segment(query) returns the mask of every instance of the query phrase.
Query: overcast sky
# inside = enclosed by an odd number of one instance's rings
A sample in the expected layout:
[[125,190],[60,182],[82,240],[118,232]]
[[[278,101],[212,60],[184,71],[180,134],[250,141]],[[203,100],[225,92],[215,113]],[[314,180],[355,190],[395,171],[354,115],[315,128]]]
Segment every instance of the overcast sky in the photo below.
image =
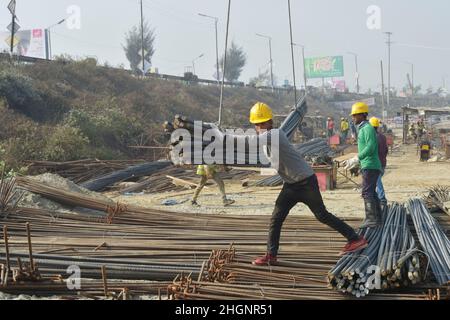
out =
[[[306,45],[306,57],[336,55],[345,55],[345,79],[352,90],[355,86],[355,69],[353,57],[346,53],[350,51],[359,53],[360,83],[363,91],[369,88],[379,90],[381,82],[379,63],[382,58],[387,63],[386,31],[393,31],[392,64],[392,85],[401,88],[406,84],[406,74],[411,68],[407,61],[415,64],[415,82],[425,88],[432,86],[436,88],[442,85],[443,77],[447,76],[446,83],[450,82],[450,0],[291,0],[292,5],[294,42]],[[63,25],[53,28],[53,54],[67,53],[76,56],[95,56],[102,62],[108,61],[111,65],[128,64],[122,48],[125,32],[140,22],[139,0],[17,0],[17,15],[22,29],[45,28],[68,16],[67,9],[71,4],[81,7],[81,30],[72,30]],[[204,57],[196,62],[196,72],[202,78],[211,79],[214,72],[215,59],[215,38],[213,21],[198,16],[198,12],[220,17],[219,30],[220,51],[224,50],[227,0],[144,0],[144,14],[156,32],[156,52],[152,63],[162,73],[181,75],[194,58],[204,53]],[[267,41],[257,37],[255,33],[267,34],[273,37],[273,49],[274,71],[280,83],[287,79],[292,80],[287,0],[232,0],[230,28],[230,38],[245,49],[248,61],[240,80],[246,82],[264,68],[269,60]],[[375,5],[381,9],[381,30],[370,30],[367,26],[367,7]],[[0,29],[5,30],[12,19],[6,7],[10,0],[0,0]],[[296,58],[298,83],[302,84],[302,69],[300,65],[300,49],[296,48]]]

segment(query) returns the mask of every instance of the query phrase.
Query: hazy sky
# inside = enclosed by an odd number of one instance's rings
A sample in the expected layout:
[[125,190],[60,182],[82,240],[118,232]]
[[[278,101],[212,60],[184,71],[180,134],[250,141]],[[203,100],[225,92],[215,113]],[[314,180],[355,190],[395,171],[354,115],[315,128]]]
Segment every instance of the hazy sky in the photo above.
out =
[[[355,86],[353,57],[346,53],[350,51],[359,53],[360,79],[362,90],[369,88],[379,90],[381,81],[379,64],[382,58],[387,65],[386,31],[393,31],[392,64],[392,86],[403,87],[406,83],[406,73],[412,68],[406,62],[413,62],[415,66],[415,82],[424,88],[441,86],[445,75],[450,83],[450,0],[291,0],[292,5],[294,42],[306,45],[306,56],[345,55],[345,79],[352,90]],[[17,15],[22,29],[47,27],[68,16],[66,10],[71,4],[81,7],[81,30],[69,30],[65,24],[53,28],[53,54],[66,53],[77,56],[96,56],[101,62],[108,61],[111,65],[128,64],[121,46],[126,32],[140,20],[139,0],[17,0]],[[156,53],[152,63],[162,73],[181,75],[194,58],[204,53],[204,57],[196,62],[196,72],[202,78],[211,79],[214,72],[215,56],[215,38],[213,21],[197,16],[200,12],[220,18],[219,31],[220,50],[223,51],[225,38],[227,0],[144,0],[144,14],[156,31]],[[232,7],[229,37],[245,48],[248,59],[248,63],[240,79],[246,82],[269,62],[268,46],[266,40],[256,37],[255,32],[273,36],[273,50],[274,72],[281,83],[285,79],[292,80],[287,0],[232,0]],[[369,16],[366,11],[370,5],[377,5],[381,10],[381,30],[369,30],[366,23]],[[10,0],[0,0],[0,29],[5,30],[11,19],[9,12],[6,7]],[[297,74],[299,85],[303,83],[300,63],[300,49],[296,48]]]

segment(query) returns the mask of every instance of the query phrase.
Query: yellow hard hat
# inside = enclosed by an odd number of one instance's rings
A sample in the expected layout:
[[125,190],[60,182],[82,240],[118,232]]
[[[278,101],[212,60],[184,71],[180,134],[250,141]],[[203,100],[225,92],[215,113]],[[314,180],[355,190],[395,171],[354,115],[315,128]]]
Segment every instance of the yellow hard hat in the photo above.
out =
[[369,107],[366,103],[362,102],[358,102],[353,105],[351,114],[352,116],[355,115],[360,114],[369,113]]
[[273,119],[273,114],[271,109],[268,105],[264,103],[258,102],[253,107],[250,112],[250,122],[253,124],[260,124],[269,121]]
[[376,118],[377,117],[372,117],[369,122],[370,122],[371,125],[375,128],[381,127],[380,126],[380,119]]

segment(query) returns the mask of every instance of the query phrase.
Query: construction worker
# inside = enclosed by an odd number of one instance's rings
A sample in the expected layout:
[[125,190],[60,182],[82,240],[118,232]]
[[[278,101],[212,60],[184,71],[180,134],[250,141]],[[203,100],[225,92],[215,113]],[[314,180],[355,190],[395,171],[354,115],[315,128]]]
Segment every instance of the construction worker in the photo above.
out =
[[358,131],[358,156],[347,161],[346,168],[348,170],[360,164],[363,179],[362,194],[365,205],[365,211],[366,219],[360,228],[372,228],[381,225],[381,204],[376,191],[376,186],[382,167],[378,152],[378,143],[375,129],[369,123],[368,119],[369,108],[367,104],[363,102],[358,102],[353,105],[351,114]]
[[328,138],[330,138],[334,135],[334,131],[335,125],[333,119],[330,117],[328,117],[327,124],[327,128]]
[[217,184],[222,195],[223,205],[228,206],[234,204],[235,202],[234,200],[228,199],[226,195],[224,182],[218,173],[215,165],[199,165],[197,169],[197,175],[201,176],[200,182],[196,189],[191,203],[194,206],[199,206],[197,202],[199,196],[201,192],[206,185],[206,184],[209,179],[213,179]]
[[344,143],[345,144],[347,140],[348,134],[350,128],[348,120],[345,118],[341,118],[341,133],[342,143]]
[[[367,247],[367,242],[365,238],[360,236],[348,225],[327,211],[320,192],[317,178],[313,170],[293,146],[290,142],[284,131],[277,129],[273,129],[273,116],[271,108],[267,105],[263,103],[258,103],[250,110],[250,122],[254,124],[259,138],[263,141],[267,141],[266,149],[267,155],[272,164],[278,162],[278,168],[275,168],[284,181],[284,185],[282,190],[277,199],[270,223],[267,247],[267,253],[253,261],[253,265],[268,265],[276,263],[282,226],[291,209],[298,203],[303,203],[308,206],[318,220],[343,235],[349,241],[340,254],[346,254],[351,252],[355,252]],[[271,139],[278,132],[279,140],[275,146]],[[276,159],[274,148],[279,148],[278,153],[280,159]],[[262,136],[267,134],[267,138]]]
[[409,131],[411,136],[414,140],[415,143],[417,140],[417,136],[416,129],[414,124],[413,122],[410,126]]
[[420,154],[420,161],[424,162],[429,160],[430,159],[432,146],[431,141],[431,135],[429,134],[425,134],[423,138],[419,144]]
[[382,180],[383,175],[384,176],[387,164],[387,157],[389,150],[387,143],[387,139],[385,135],[381,131],[381,120],[375,117],[370,118],[370,124],[374,127],[377,135],[378,147],[378,153],[382,168],[379,178],[378,178],[376,190],[378,195],[378,199],[380,200],[382,206],[387,206],[387,200],[385,196],[385,192]]

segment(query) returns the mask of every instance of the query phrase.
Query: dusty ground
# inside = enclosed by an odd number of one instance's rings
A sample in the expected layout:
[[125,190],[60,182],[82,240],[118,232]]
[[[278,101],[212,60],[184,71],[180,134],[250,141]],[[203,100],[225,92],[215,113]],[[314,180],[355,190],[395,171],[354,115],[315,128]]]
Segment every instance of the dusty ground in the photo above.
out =
[[[226,188],[230,198],[236,200],[236,204],[225,209],[221,204],[221,198],[215,185],[211,186],[202,193],[199,199],[200,208],[191,207],[189,200],[194,191],[188,191],[148,195],[124,196],[115,197],[114,199],[127,203],[148,207],[152,207],[171,211],[184,212],[226,214],[266,214],[271,215],[280,188],[259,188],[255,187],[245,188],[237,181],[227,182]],[[389,156],[387,171],[383,179],[388,200],[402,202],[414,196],[423,194],[427,188],[438,184],[445,185],[450,185],[450,161],[424,163],[420,162],[414,146],[402,146]],[[360,192],[353,183],[346,182],[344,178],[338,177],[338,190],[323,192],[324,201],[330,212],[342,217],[363,216],[363,202],[360,196]],[[306,206],[299,204],[292,210],[290,214],[298,214],[311,215],[310,210]],[[175,200],[181,204],[166,206],[161,203],[166,200]],[[361,178],[355,178],[356,182],[361,182]]]

